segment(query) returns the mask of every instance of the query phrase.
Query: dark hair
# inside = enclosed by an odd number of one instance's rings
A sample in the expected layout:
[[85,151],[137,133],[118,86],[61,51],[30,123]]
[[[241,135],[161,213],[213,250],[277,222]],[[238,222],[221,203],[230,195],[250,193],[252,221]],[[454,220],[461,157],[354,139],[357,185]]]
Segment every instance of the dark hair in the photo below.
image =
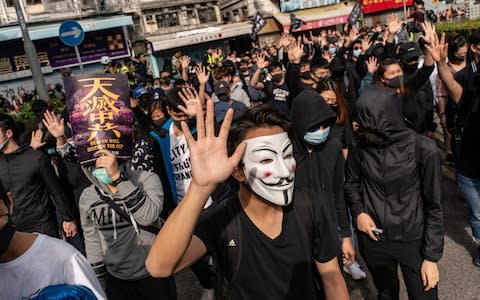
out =
[[168,92],[165,98],[166,100],[166,105],[171,109],[177,112],[181,112],[180,111],[177,107],[179,105],[185,105],[179,95],[179,93],[181,90],[182,89],[175,86]]
[[328,61],[325,58],[321,57],[313,60],[312,61],[310,65],[310,68],[312,72],[315,72],[315,70],[320,69],[326,69],[330,70],[330,65]]
[[248,131],[258,128],[270,128],[277,125],[287,132],[290,132],[290,123],[281,115],[277,112],[269,105],[267,104],[256,106],[250,109],[236,120],[235,120],[230,129],[227,146],[229,155],[233,154],[236,148],[245,138]]
[[340,87],[335,81],[327,79],[328,80],[320,80],[316,88],[318,93],[325,91],[332,91],[335,93],[338,110],[336,113],[337,117],[336,124],[341,125],[345,124],[347,120],[348,116],[348,112],[347,107],[345,102],[344,93]]
[[461,48],[467,45],[467,40],[465,36],[460,34],[453,36],[449,38],[448,43],[448,60],[451,61],[456,61],[455,57],[455,53]]
[[469,41],[470,45],[476,45],[480,44],[480,29],[475,29],[471,34],[469,38]]
[[166,101],[159,101],[157,100],[152,102],[149,108],[148,113],[149,118],[151,118],[152,113],[158,109],[159,109],[164,113],[165,117],[167,117],[169,116],[167,110],[167,105]]
[[[377,70],[374,75],[374,79],[377,84],[379,84],[384,85],[380,79],[384,78],[384,74],[389,66],[396,64],[400,66],[401,66],[400,62],[397,60],[393,58],[386,58],[380,62]],[[400,88],[400,94],[404,96],[408,96],[409,95],[409,91],[405,89],[404,85]]]
[[12,138],[16,138],[17,130],[16,125],[14,119],[10,116],[6,114],[2,113],[0,113],[0,129],[3,131],[9,130],[9,128],[12,132]]
[[275,60],[274,60],[270,62],[268,68],[269,72],[275,71],[274,70],[279,68],[279,69],[283,70],[282,65],[279,61]]
[[232,67],[226,66],[219,66],[214,72],[214,77],[216,81],[220,80],[224,77],[233,76],[234,70]]

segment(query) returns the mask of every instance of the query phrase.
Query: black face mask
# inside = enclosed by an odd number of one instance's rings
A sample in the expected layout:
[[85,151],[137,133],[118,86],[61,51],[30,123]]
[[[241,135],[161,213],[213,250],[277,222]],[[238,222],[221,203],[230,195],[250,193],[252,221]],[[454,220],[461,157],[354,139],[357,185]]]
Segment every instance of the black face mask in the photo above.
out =
[[403,84],[403,75],[398,75],[400,76],[392,77],[394,78],[388,80],[386,84],[388,86],[395,89],[400,88]]
[[283,75],[281,74],[276,74],[272,76],[272,80],[273,82],[278,84],[279,83],[282,81],[283,77]]
[[165,122],[166,118],[164,117],[156,120],[152,120],[152,124],[156,127],[158,128],[162,127],[162,126]]
[[[184,121],[188,126],[190,130],[192,130],[196,128],[196,118],[195,117],[185,120]],[[180,129],[181,129],[181,123],[182,121],[174,121],[175,126]]]
[[332,110],[336,113],[338,112],[338,105],[336,104],[331,104],[329,105]]
[[415,64],[407,64],[403,66],[404,71],[409,74],[411,74],[418,70],[418,63],[413,63]]
[[142,96],[139,100],[139,106],[144,110],[148,109],[148,108],[152,102],[152,97],[148,96]]
[[465,61],[466,57],[465,55],[459,56],[460,55],[456,55],[453,57],[455,62],[458,64],[463,63],[461,62]]
[[4,255],[4,254],[7,250],[13,238],[15,231],[12,224],[10,220],[10,216],[8,215],[9,220],[2,230],[0,230],[0,256]]
[[300,73],[302,79],[307,80],[312,79],[311,72],[309,71],[305,72]]

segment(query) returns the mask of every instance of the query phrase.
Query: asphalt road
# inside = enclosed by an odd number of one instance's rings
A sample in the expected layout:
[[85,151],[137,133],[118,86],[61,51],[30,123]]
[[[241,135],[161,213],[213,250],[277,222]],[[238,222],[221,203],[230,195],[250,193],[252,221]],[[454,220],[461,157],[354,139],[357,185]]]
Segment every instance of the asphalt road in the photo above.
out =
[[[444,175],[443,185],[445,198],[444,202],[445,222],[445,242],[444,255],[439,264],[440,273],[439,292],[439,298],[443,300],[480,300],[480,269],[476,268],[472,265],[472,258],[476,249],[471,237],[470,230],[467,220],[467,210],[461,194],[454,180],[454,174],[452,169],[448,167],[443,167]],[[184,300],[195,300],[200,299],[202,289],[198,282],[190,270],[186,270],[176,275],[179,299]],[[357,281],[352,280],[347,274],[346,277],[351,299],[358,300],[371,300],[375,299],[376,292],[371,279],[370,274],[365,280]],[[400,299],[408,299],[402,283],[401,295]],[[359,263],[364,266],[360,258]]]

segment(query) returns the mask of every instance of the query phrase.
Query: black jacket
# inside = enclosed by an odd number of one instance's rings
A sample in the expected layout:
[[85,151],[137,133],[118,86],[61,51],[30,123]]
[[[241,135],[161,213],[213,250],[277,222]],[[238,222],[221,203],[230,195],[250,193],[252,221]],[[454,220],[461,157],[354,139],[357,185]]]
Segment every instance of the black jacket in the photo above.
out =
[[303,137],[310,128],[321,123],[334,124],[336,116],[329,106],[318,93],[312,90],[304,90],[295,98],[292,108],[292,117],[295,134],[294,143],[294,154],[297,164],[295,179],[295,187],[301,187],[309,189],[319,194],[324,192],[329,195],[329,199],[319,199],[323,204],[328,214],[336,215],[336,220],[337,224],[341,229],[343,238],[351,235],[343,190],[344,170],[345,163],[342,152],[342,146],[339,140],[335,138],[329,137],[323,144],[313,147],[311,152],[308,151],[303,141]]
[[50,223],[56,224],[55,211],[51,204],[51,199],[61,215],[58,217],[63,221],[73,221],[73,215],[71,211],[71,206],[67,204],[68,198],[63,189],[56,175],[48,157],[41,152],[26,146],[22,146],[12,153],[7,155],[3,154],[0,155],[0,182],[4,186],[5,190],[13,193],[14,205],[12,220],[18,230],[29,232],[38,230],[41,224]]
[[432,140],[417,134],[407,127],[401,114],[400,95],[390,89],[373,85],[360,96],[356,106],[357,120],[360,125],[360,142],[350,150],[347,161],[345,189],[345,194],[354,219],[362,212],[369,213],[377,227],[384,230],[385,239],[397,241],[423,240],[422,257],[431,261],[439,261],[443,252],[443,216],[441,202],[441,175],[440,153],[436,145]]

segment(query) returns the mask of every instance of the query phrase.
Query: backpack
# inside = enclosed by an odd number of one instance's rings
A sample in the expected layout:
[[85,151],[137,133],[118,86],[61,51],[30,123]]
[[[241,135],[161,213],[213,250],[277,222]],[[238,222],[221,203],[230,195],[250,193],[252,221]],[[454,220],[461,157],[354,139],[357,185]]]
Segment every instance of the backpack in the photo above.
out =
[[[237,278],[242,260],[242,233],[240,221],[237,210],[233,209],[229,209],[225,211],[227,219],[231,220],[222,232],[218,240],[217,245],[222,245],[219,247],[215,247],[215,249],[221,249],[222,255],[218,253],[214,254],[214,258],[223,257],[224,259],[223,264],[215,263],[217,276],[216,289],[216,294],[219,299],[231,299],[231,292]],[[294,194],[294,200],[291,205],[293,205],[292,209],[303,235],[303,238],[308,241],[308,237],[313,235],[314,212],[313,207],[313,196],[305,190],[296,188]],[[225,266],[223,270],[221,266]]]

